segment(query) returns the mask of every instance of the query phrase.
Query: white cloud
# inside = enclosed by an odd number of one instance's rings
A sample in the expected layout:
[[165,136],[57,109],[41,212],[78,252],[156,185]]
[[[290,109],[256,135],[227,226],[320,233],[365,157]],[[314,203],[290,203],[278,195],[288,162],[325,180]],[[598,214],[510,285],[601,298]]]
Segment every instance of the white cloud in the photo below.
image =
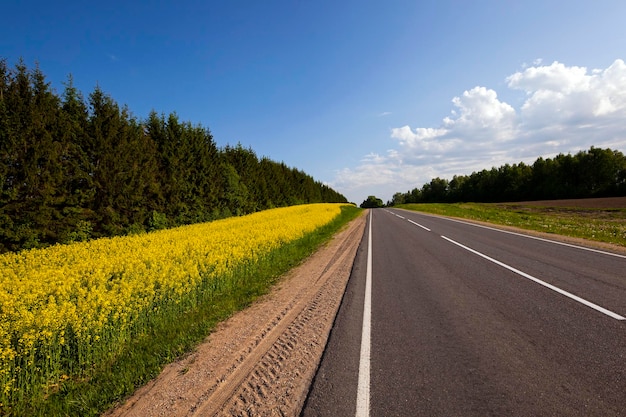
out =
[[421,128],[411,129],[408,125],[392,129],[391,137],[398,140],[403,154],[407,153],[423,157],[447,154],[464,153],[491,145],[494,142],[503,142],[513,139],[515,134],[515,110],[509,104],[499,101],[495,91],[481,87],[477,87],[465,92],[459,97],[453,97],[452,102],[455,107],[452,111],[450,116],[444,118],[440,127],[436,128]]
[[460,110],[461,114],[455,119],[448,117],[444,119],[444,124],[449,127],[456,125],[460,126],[464,129],[485,129],[494,130],[499,127],[510,124],[515,114],[515,110],[509,105],[498,100],[496,92],[493,90],[477,86],[471,90],[465,91],[461,97],[455,97],[452,101],[455,106]]
[[338,172],[333,186],[347,195],[362,194],[364,198],[373,193],[387,201],[393,193],[418,187],[436,176],[450,178],[455,174],[469,174],[474,171],[520,161],[531,162],[540,156],[552,156],[560,152],[573,152],[593,146],[625,150],[626,146],[626,65],[622,59],[618,59],[607,68],[589,70],[584,67],[570,66],[557,62],[542,66],[542,60],[535,60],[532,65],[505,78],[507,87],[525,93],[525,99],[518,109],[499,99],[496,91],[479,85],[452,99],[453,108],[449,116],[443,118],[440,126],[412,128],[408,125],[391,129],[391,137],[396,145],[384,155],[369,154],[356,168],[347,168]]
[[538,66],[527,68],[522,72],[518,72],[506,78],[509,87],[525,90],[529,94],[535,91],[556,91],[566,93],[573,91],[587,89],[589,85],[589,81],[587,75],[587,69],[583,67],[567,67],[563,64],[556,61],[549,66]]
[[391,129],[391,137],[399,140],[400,144],[405,147],[427,151],[431,150],[442,151],[449,147],[450,143],[445,141],[445,136],[448,130],[444,128],[419,128],[414,131],[408,126],[403,126],[403,127]]
[[598,123],[602,117],[623,117],[626,110],[626,65],[623,60],[617,60],[605,70],[594,70],[590,72],[584,67],[566,67],[563,63],[555,62],[549,66],[533,67],[509,76],[506,80],[510,88],[524,91],[527,95],[527,99],[521,109],[521,119],[532,127],[552,124],[556,122],[562,124],[567,128]]

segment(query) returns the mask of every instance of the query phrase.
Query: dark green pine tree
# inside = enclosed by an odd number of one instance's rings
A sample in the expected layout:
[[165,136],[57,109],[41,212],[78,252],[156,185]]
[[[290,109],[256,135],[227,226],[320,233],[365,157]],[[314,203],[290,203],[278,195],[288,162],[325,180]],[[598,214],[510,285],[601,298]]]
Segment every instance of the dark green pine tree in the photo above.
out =
[[138,120],[131,116],[128,108],[123,108],[120,117],[122,122],[119,141],[117,143],[118,147],[114,153],[118,159],[120,170],[115,170],[118,180],[116,184],[119,188],[115,208],[127,222],[126,227],[130,227],[132,231],[142,231],[148,222],[152,206],[151,201],[158,201],[160,192],[158,184],[158,158],[155,142],[145,133],[144,126]]
[[193,209],[191,208],[187,197],[189,196],[187,180],[190,176],[189,171],[190,171],[186,156],[185,129],[175,113],[171,113],[168,118],[164,126],[164,136],[159,144],[159,148],[162,166],[164,167],[165,173],[164,191],[167,208],[168,216],[174,219],[175,224],[184,224],[191,223]]
[[24,162],[27,156],[28,146],[24,135],[30,126],[30,108],[32,100],[32,91],[28,73],[25,64],[21,60],[17,63],[14,71],[5,73],[3,77],[6,81],[5,90],[3,94],[3,107],[5,115],[2,125],[3,130],[1,139],[0,150],[4,174],[0,220],[1,224],[3,246],[9,250],[14,250],[26,245],[34,246],[39,238],[33,231],[33,227],[29,223],[29,219],[19,217],[20,211],[25,208],[27,194],[26,189],[26,178]]
[[29,212],[33,225],[40,231],[40,239],[47,244],[53,243],[59,240],[59,235],[62,230],[63,216],[62,210],[65,198],[62,186],[64,179],[62,161],[64,146],[60,132],[60,107],[59,98],[50,90],[50,86],[38,65],[32,73],[33,93],[33,102],[31,118],[32,128],[29,141],[31,158],[24,162],[27,167],[28,179],[30,184],[29,197],[31,201],[26,205],[33,211]]
[[281,205],[280,196],[280,190],[278,174],[278,164],[266,157],[262,157],[259,162],[259,167],[260,177],[264,179],[263,200],[263,208],[267,209],[277,207]]
[[234,214],[244,214],[273,207],[320,201],[345,201],[344,197],[301,171],[265,158],[259,160],[252,149],[245,149],[240,145],[218,149],[208,128],[180,122],[174,112],[166,118],[152,112],[147,121],[138,121],[127,108],[121,108],[98,85],[85,102],[69,75],[61,99],[54,94],[39,67],[29,72],[21,59],[12,71],[8,69],[5,60],[0,60],[0,251],[16,250],[61,242],[67,242],[198,222]]
[[58,191],[63,195],[62,207],[63,225],[60,241],[65,242],[77,241],[89,239],[96,222],[93,207],[95,192],[93,176],[94,168],[87,152],[90,148],[91,141],[88,136],[88,111],[87,106],[80,92],[75,88],[71,74],[65,84],[58,131],[59,139],[62,145],[60,156],[63,179]]
[[221,166],[221,173],[224,186],[220,198],[220,207],[221,215],[225,217],[233,215],[243,215],[248,205],[249,192],[247,187],[234,166],[227,162],[223,162]]
[[221,162],[218,149],[209,130],[199,126],[193,126],[189,123],[185,126],[186,134],[186,154],[184,158],[188,167],[187,188],[187,198],[190,202],[192,209],[192,222],[206,221],[215,217],[219,208],[219,196],[223,186],[223,181],[219,171]]
[[11,130],[12,126],[11,114],[8,101],[9,92],[12,82],[11,76],[5,60],[3,58],[0,62],[0,252],[4,252],[8,250],[12,249],[9,243],[13,235],[13,222],[10,211],[7,211],[7,205],[11,203],[15,187],[15,170],[13,166],[14,160],[12,141],[14,134]]
[[158,178],[158,165],[157,147],[151,136],[144,131],[145,126],[132,117],[128,108],[120,109],[116,102],[97,86],[90,98],[91,112],[88,125],[88,141],[86,142],[88,161],[93,170],[93,176],[95,193],[91,208],[94,212],[99,226],[98,231],[106,235],[115,235],[142,230],[149,221],[152,210],[160,206],[149,201],[160,201],[160,186]]
[[[166,123],[163,115],[159,116],[155,111],[151,111],[145,123],[145,132],[156,148],[157,164],[157,171],[155,183],[159,190],[152,200],[151,203],[152,216],[155,220],[159,219],[168,224],[167,217],[172,217],[173,212],[167,198],[169,197],[171,186],[170,182],[171,170],[165,153],[167,145],[168,136],[166,130]],[[151,224],[151,228],[159,228],[164,225]]]
[[100,235],[113,235],[122,233],[125,220],[120,218],[115,208],[117,192],[120,188],[117,183],[119,179],[118,175],[121,167],[116,157],[119,152],[119,144],[121,125],[119,106],[100,89],[98,85],[89,96],[90,112],[86,140],[83,144],[92,172],[94,195],[90,208],[96,216],[96,232]]
[[62,177],[59,167],[58,158],[59,148],[54,136],[56,132],[58,115],[58,98],[51,92],[43,74],[38,67],[31,74],[23,63],[20,59],[12,76],[6,77],[6,71],[3,79],[10,80],[3,93],[3,104],[6,112],[3,118],[2,156],[5,178],[2,199],[1,228],[3,232],[2,240],[4,246],[11,250],[34,247],[55,241],[57,237],[57,222],[60,216],[55,209],[57,201],[56,188]]
[[147,135],[155,142],[158,155],[158,162],[159,168],[158,181],[162,189],[162,213],[172,220],[174,224],[185,224],[208,220],[219,216],[218,212],[219,200],[222,190],[223,179],[220,173],[220,162],[219,151],[209,130],[198,126],[193,126],[189,123],[181,123],[175,113],[171,113],[166,120],[163,115],[159,116],[153,111],[149,116],[146,126]]
[[[266,198],[258,193],[257,185],[259,174],[259,162],[257,157],[252,149],[246,149],[239,143],[234,147],[226,146],[223,151],[223,156],[225,164],[223,165],[225,177],[231,177],[231,173],[228,165],[233,167],[238,176],[237,184],[240,189],[238,191],[241,195],[237,203],[237,207],[232,207],[233,213],[240,214],[250,213],[259,210],[259,202]],[[234,183],[230,180],[228,187],[232,187]],[[227,192],[232,195],[232,191]]]

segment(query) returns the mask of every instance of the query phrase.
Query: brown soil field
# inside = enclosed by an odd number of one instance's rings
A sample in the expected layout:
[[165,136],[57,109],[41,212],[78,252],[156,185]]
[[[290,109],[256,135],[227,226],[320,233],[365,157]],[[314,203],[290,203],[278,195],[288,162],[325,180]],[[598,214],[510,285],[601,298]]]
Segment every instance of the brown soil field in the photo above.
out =
[[592,198],[582,199],[549,200],[535,201],[528,201],[511,204],[515,204],[532,206],[555,207],[580,208],[605,209],[613,209],[626,208],[626,196],[624,197]]

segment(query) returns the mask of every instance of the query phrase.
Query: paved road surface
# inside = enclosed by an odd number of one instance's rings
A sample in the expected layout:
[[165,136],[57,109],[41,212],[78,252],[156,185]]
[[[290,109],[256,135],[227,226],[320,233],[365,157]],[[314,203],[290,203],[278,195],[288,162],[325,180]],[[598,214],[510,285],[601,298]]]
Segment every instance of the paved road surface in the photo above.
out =
[[[626,416],[626,307],[626,258],[517,235],[452,220],[400,210],[375,209],[371,211],[371,246],[367,230],[359,249],[349,284],[326,350],[303,412],[302,416],[354,416],[359,405],[360,415],[387,416]],[[371,315],[369,358],[363,358],[362,343],[368,252],[371,248],[371,309],[365,308],[366,316]],[[358,389],[360,367],[369,371]],[[366,394],[357,398],[357,389]]]

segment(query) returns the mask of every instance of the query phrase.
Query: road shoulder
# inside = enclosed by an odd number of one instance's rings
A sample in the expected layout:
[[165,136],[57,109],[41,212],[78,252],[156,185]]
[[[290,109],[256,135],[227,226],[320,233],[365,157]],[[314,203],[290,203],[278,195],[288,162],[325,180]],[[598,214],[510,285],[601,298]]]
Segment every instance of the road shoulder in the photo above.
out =
[[158,377],[141,388],[121,405],[105,414],[110,417],[119,416],[292,415],[299,414],[326,344],[327,339],[346,287],[359,244],[365,227],[366,215],[361,215],[340,232],[329,242],[299,266],[285,275],[270,293],[260,299],[247,309],[236,314],[218,326],[212,334],[191,354],[167,366]]

